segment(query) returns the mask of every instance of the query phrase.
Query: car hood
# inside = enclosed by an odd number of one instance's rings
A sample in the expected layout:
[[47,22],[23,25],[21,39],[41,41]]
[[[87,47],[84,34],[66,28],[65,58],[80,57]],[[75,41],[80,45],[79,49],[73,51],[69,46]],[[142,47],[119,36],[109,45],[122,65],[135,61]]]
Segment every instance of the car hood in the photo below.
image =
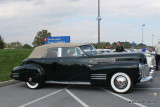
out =
[[142,53],[113,53],[109,54],[98,54],[92,55],[89,57],[94,58],[100,59],[98,58],[102,59],[105,58],[106,60],[106,58],[116,61],[139,61],[141,63],[146,64],[147,63],[146,56]]

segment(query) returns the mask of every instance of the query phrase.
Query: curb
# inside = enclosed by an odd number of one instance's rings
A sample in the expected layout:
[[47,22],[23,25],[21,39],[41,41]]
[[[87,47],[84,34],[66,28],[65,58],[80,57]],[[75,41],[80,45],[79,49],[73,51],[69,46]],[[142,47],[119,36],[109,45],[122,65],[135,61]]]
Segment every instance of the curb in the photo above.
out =
[[10,80],[8,81],[0,82],[0,87],[13,84],[19,83],[21,81],[14,80]]

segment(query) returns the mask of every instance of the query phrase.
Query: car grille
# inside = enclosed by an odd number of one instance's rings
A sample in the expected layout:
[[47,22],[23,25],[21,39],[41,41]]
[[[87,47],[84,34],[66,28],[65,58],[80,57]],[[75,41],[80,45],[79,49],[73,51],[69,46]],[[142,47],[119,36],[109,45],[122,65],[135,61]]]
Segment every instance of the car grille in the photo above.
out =
[[147,64],[142,64],[144,65],[139,65],[141,66],[140,70],[140,74],[142,78],[149,76],[149,69]]

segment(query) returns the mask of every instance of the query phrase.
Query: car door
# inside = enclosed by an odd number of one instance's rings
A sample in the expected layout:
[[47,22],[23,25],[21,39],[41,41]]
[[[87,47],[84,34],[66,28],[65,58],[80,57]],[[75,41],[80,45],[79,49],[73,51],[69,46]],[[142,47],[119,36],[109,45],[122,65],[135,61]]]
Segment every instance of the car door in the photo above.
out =
[[44,65],[45,76],[47,80],[58,80],[60,78],[58,72],[59,74],[58,70],[59,66],[59,60],[60,62],[58,55],[58,48],[49,48],[46,53],[45,58],[44,56],[45,61],[43,65]]
[[90,79],[90,73],[88,65],[88,58],[89,57],[81,55],[83,54],[83,53],[79,47],[71,47],[67,48],[62,48],[62,57],[61,55],[59,64],[60,65],[58,70],[60,73],[62,81],[89,81]]

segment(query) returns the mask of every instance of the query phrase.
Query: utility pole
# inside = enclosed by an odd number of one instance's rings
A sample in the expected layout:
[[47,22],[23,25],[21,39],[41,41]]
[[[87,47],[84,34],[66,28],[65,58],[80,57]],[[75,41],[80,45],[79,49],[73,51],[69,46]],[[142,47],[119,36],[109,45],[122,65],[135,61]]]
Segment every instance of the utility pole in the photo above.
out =
[[142,46],[143,44],[143,28],[145,25],[146,24],[142,24]]
[[98,0],[98,18],[97,16],[98,24],[98,45],[100,42],[100,19],[101,21],[100,12],[100,0]]
[[152,34],[152,48],[153,46],[153,40],[154,34]]

